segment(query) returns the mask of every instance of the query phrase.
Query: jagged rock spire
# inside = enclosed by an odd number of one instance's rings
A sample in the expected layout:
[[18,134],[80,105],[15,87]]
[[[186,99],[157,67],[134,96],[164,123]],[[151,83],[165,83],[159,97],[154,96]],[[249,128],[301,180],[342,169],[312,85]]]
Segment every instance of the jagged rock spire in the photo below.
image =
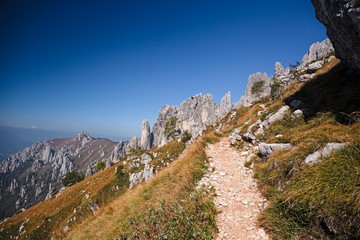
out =
[[150,127],[149,123],[147,119],[144,119],[142,123],[142,127],[140,143],[142,149],[150,149],[151,147],[151,136]]

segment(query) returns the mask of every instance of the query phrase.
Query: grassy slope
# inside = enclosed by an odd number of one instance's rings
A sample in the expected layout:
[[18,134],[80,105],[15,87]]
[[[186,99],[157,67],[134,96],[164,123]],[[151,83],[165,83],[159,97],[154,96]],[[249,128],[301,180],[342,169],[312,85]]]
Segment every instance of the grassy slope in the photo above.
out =
[[[188,150],[186,155],[173,163],[158,174],[149,182],[127,192],[100,211],[96,216],[91,218],[79,225],[70,232],[69,239],[111,239],[117,236],[120,238],[128,237],[145,239],[149,239],[149,236],[159,236],[163,233],[158,231],[151,220],[146,221],[146,217],[156,216],[156,220],[163,219],[158,223],[159,227],[167,224],[173,220],[172,224],[178,224],[178,231],[182,231],[185,235],[180,236],[182,240],[186,235],[190,239],[209,239],[216,230],[214,223],[215,210],[210,198],[206,194],[202,195],[201,199],[189,198],[189,194],[203,194],[195,192],[195,183],[203,176],[206,160],[206,156],[204,150],[204,146],[200,141],[196,141]],[[179,210],[184,210],[185,215],[195,217],[189,226],[185,224],[181,225],[179,219],[173,216]],[[175,210],[170,213],[161,209],[161,203]],[[196,209],[192,207],[197,205],[204,209]],[[176,209],[177,205],[181,206]]]
[[[309,121],[292,119],[289,115],[266,130],[263,142],[289,142],[296,146],[294,150],[274,152],[266,162],[259,160],[255,162],[255,176],[263,193],[269,200],[269,206],[262,214],[260,224],[273,234],[274,239],[360,239],[360,231],[360,124],[353,112],[359,110],[360,101],[359,96],[360,89],[356,77],[347,75],[346,70],[337,62],[332,62],[318,73],[318,77],[310,82],[289,89],[285,98],[286,102],[295,99],[300,99],[317,112]],[[328,142],[344,142],[349,143],[348,147],[340,151],[334,152],[327,158],[311,167],[303,163],[307,155],[321,148]],[[274,136],[279,133],[284,135],[279,139]],[[349,126],[343,123],[351,123]]]

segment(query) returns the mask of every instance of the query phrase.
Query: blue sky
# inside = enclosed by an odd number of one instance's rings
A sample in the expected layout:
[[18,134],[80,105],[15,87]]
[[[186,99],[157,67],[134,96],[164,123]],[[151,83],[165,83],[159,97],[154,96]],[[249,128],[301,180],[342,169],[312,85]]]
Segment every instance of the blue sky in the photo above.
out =
[[211,93],[218,103],[227,90],[232,92],[233,102],[237,101],[244,92],[249,74],[259,71],[272,75],[275,60],[287,65],[301,59],[311,43],[326,39],[325,28],[316,20],[310,0],[288,1],[210,1],[185,0],[179,1],[128,1],[122,0],[88,1],[52,1],[2,0],[0,4],[0,125],[20,127],[35,127],[40,129],[75,133],[84,130],[96,136],[103,136],[118,140],[140,134],[141,120],[147,118],[153,124],[161,107],[166,104],[178,105],[185,99],[197,93]]

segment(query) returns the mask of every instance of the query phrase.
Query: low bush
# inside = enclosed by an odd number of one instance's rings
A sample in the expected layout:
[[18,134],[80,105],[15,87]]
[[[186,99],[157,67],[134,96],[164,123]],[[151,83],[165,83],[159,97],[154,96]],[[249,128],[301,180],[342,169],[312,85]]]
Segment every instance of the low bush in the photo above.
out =
[[96,165],[96,171],[100,171],[104,169],[105,169],[106,165],[104,161],[99,161]]
[[61,181],[64,186],[67,187],[68,187],[75,184],[76,183],[82,181],[84,179],[84,175],[76,171],[72,171],[72,172],[67,173]]

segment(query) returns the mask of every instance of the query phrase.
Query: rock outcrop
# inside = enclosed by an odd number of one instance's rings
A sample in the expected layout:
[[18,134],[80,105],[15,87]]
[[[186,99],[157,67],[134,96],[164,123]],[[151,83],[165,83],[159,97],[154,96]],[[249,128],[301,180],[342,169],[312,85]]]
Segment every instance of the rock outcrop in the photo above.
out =
[[334,151],[342,149],[342,148],[346,147],[347,144],[345,143],[327,143],[323,148],[309,155],[305,158],[304,162],[309,165],[312,165],[318,162],[323,158],[330,156],[330,154]]
[[153,127],[153,146],[161,146],[167,143],[168,139],[164,131],[165,127],[165,124],[171,119],[169,118],[175,117],[175,119],[178,115],[179,109],[180,108],[176,106],[166,105],[161,108],[156,121]]
[[305,69],[309,65],[328,56],[334,49],[329,39],[328,38],[321,42],[316,42],[311,45],[308,52],[303,56],[302,61],[300,67],[300,69]]
[[281,90],[292,82],[295,81],[306,81],[312,78],[317,70],[323,67],[333,56],[334,49],[329,39],[325,39],[324,41],[315,43],[311,45],[308,51],[304,56],[299,66],[292,66],[292,69],[288,68],[284,68],[280,62],[276,62],[274,68],[274,73],[272,77],[270,77],[265,73],[256,73],[249,76],[246,88],[245,93],[235,105],[235,108],[251,106],[253,102],[258,101],[265,97],[278,95]]
[[357,0],[311,0],[315,8],[316,16],[325,26],[327,30],[327,34],[333,44],[336,51],[336,56],[350,68],[360,73],[360,2]]
[[151,148],[151,136],[150,127],[149,123],[147,119],[144,119],[142,123],[141,137],[140,144],[142,149],[146,149],[147,150]]
[[178,106],[165,105],[160,111],[156,122],[153,127],[153,146],[161,146],[174,139],[168,136],[167,135],[165,129],[167,124],[171,119],[175,119],[176,123],[173,127],[173,131],[176,136],[180,136],[185,131],[189,132],[194,139],[200,136],[207,126],[213,124],[227,115],[232,110],[231,93],[228,91],[222,99],[220,105],[216,104],[211,94],[198,94],[185,100]]
[[247,85],[244,96],[240,99],[240,105],[246,107],[251,106],[252,103],[270,95],[271,91],[272,78],[268,77],[266,73],[262,73],[258,72],[249,76]]
[[286,150],[293,148],[293,147],[291,144],[287,143],[261,143],[258,145],[259,149],[259,153],[261,157],[268,157],[273,151]]

